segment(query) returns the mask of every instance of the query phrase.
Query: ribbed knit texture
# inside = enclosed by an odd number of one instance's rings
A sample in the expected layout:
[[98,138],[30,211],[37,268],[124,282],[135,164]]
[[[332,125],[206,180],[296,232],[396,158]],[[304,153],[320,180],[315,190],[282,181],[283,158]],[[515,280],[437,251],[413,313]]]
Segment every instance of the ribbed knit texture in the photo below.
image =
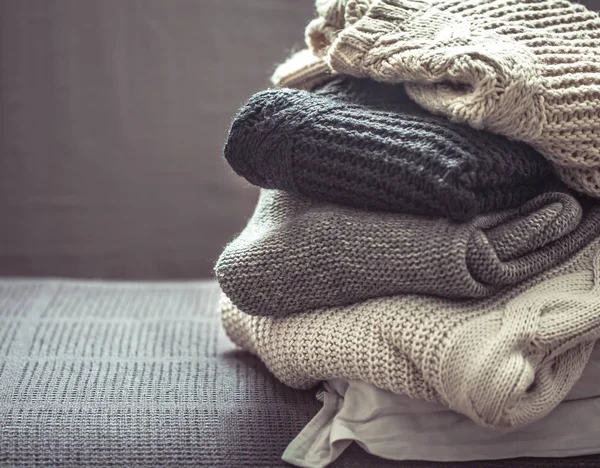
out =
[[445,297],[468,298],[488,296],[509,285],[515,285],[565,260],[600,235],[600,206],[586,206],[583,217],[580,204],[566,193],[548,193],[539,196],[517,209],[481,216],[460,224],[438,219],[381,212],[370,212],[313,201],[280,191],[262,189],[256,211],[244,231],[224,249],[215,267],[216,276],[222,289],[234,304],[248,314],[282,316],[317,308],[350,304],[367,299],[406,293],[432,294]]
[[255,95],[239,112],[232,125],[224,151],[225,157],[234,170],[253,184],[266,188],[276,188],[317,199],[336,202],[358,207],[445,217],[457,220],[469,219],[478,214],[517,206],[543,191],[552,179],[550,165],[534,150],[526,145],[510,141],[504,137],[475,130],[463,125],[452,124],[445,119],[431,116],[409,100],[400,87],[363,80],[349,79],[330,83],[314,93],[288,89],[263,91]]
[[315,4],[318,17],[311,21],[306,29],[307,43],[315,55],[315,56],[320,57],[326,53],[327,48],[338,33],[342,29],[353,24],[366,14],[372,3],[372,0],[316,0]]
[[412,295],[376,299],[345,307],[326,309],[279,318],[250,316],[240,311],[224,296],[222,303],[222,320],[227,334],[238,345],[260,357],[277,378],[291,387],[309,388],[322,380],[335,378],[358,379],[391,391],[444,404],[483,426],[501,429],[512,429],[524,426],[545,416],[563,399],[580,376],[588,360],[596,339],[600,338],[600,238],[567,262],[512,289],[485,300],[455,301]]
[[[394,83],[405,82],[408,94],[427,109],[447,116],[455,121],[490,130],[531,144],[554,163],[562,179],[575,189],[600,198],[600,16],[582,6],[565,0],[374,0],[368,8],[355,0],[332,0],[318,9],[321,18],[312,22],[307,29],[307,40],[319,55],[324,53],[332,69],[340,73]],[[342,29],[338,29],[347,10],[354,12]]]
[[[219,290],[215,282],[99,282],[0,278],[0,466],[5,467],[202,467],[221,468],[244,467],[282,468],[281,455],[286,446],[321,407],[313,392],[300,392],[284,386],[269,375],[257,359],[236,352],[222,329],[218,312]],[[356,467],[373,466],[373,458],[362,455],[362,463],[343,465]]]

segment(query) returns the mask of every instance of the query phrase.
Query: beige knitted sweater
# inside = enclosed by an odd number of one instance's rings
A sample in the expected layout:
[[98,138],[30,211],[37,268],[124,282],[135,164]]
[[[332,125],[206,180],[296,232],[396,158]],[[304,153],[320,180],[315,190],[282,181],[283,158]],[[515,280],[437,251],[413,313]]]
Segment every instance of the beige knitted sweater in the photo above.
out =
[[278,66],[271,77],[271,82],[275,87],[286,88],[301,89],[310,91],[332,79],[335,75],[330,69],[325,61],[321,58],[316,56],[308,49],[304,49],[294,53]]
[[310,388],[320,381],[334,378],[359,379],[394,392],[441,403],[471,418],[480,425],[500,429],[510,429],[524,426],[545,416],[563,399],[580,376],[600,332],[600,237],[569,261],[515,288],[486,300],[452,301],[423,296],[409,295],[375,299],[349,306],[300,313],[283,318],[249,316],[236,309],[225,296],[222,302],[222,322],[227,333],[234,343],[260,357],[275,376],[288,385],[298,388]]
[[490,130],[530,144],[552,161],[563,180],[577,190],[600,198],[600,16],[580,5],[564,0],[317,0],[318,17],[307,27],[307,40],[315,55],[322,55],[335,72],[387,82],[404,82],[411,98],[432,112],[445,115],[455,121]]

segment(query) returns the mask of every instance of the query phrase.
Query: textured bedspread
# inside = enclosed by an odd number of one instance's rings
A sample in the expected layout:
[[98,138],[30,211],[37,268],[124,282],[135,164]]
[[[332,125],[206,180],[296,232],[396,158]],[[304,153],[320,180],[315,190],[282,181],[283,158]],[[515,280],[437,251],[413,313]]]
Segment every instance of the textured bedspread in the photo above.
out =
[[[8,279],[0,281],[0,466],[142,466],[275,467],[286,466],[280,459],[283,450],[320,408],[313,391],[302,392],[290,389],[276,382],[257,359],[235,350],[222,331],[216,306],[220,292],[213,282],[179,283],[114,283]],[[591,467],[600,465],[600,457],[582,457],[574,459],[443,464],[443,468],[464,467]],[[346,452],[332,467],[432,467],[432,463],[379,461],[355,448]]]

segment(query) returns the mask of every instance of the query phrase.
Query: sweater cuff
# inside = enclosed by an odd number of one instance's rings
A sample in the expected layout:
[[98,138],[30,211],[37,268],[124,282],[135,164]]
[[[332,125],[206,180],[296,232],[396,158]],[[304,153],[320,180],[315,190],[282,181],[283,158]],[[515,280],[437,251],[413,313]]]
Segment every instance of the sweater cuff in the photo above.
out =
[[271,83],[278,88],[290,88],[310,91],[333,78],[333,74],[324,60],[312,54],[310,50],[304,49],[292,55],[284,62],[277,67],[271,78]]
[[326,57],[331,68],[337,72],[359,77],[368,77],[367,69],[364,65],[365,59],[376,45],[383,37],[400,29],[408,23],[413,16],[420,14],[432,5],[431,0],[374,0],[371,6],[363,16],[351,25],[347,25],[333,40]]

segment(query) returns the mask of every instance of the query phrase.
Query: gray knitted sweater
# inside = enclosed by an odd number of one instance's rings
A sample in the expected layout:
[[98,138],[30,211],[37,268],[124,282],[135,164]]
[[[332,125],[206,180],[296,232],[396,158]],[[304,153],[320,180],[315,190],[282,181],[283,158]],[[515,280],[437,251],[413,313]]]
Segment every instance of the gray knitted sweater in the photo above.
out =
[[506,286],[518,284],[566,259],[600,234],[600,206],[586,203],[583,208],[572,196],[565,193],[552,192],[541,195],[517,209],[481,216],[464,223],[456,223],[441,219],[382,212],[370,212],[316,201],[275,190],[262,190],[256,210],[244,231],[225,248],[216,265],[215,272],[221,287],[233,302],[247,314],[281,316],[316,308],[349,304],[367,299],[405,293],[413,293],[462,298],[488,296]]
[[429,115],[404,94],[402,87],[349,78],[329,83],[313,93],[289,89],[274,89],[258,93],[240,110],[232,125],[224,151],[225,157],[234,170],[253,184],[266,188],[275,188],[321,200],[341,203],[356,207],[446,217],[457,220],[466,220],[482,213],[518,206],[546,189],[554,179],[549,164],[534,150],[526,145]]

